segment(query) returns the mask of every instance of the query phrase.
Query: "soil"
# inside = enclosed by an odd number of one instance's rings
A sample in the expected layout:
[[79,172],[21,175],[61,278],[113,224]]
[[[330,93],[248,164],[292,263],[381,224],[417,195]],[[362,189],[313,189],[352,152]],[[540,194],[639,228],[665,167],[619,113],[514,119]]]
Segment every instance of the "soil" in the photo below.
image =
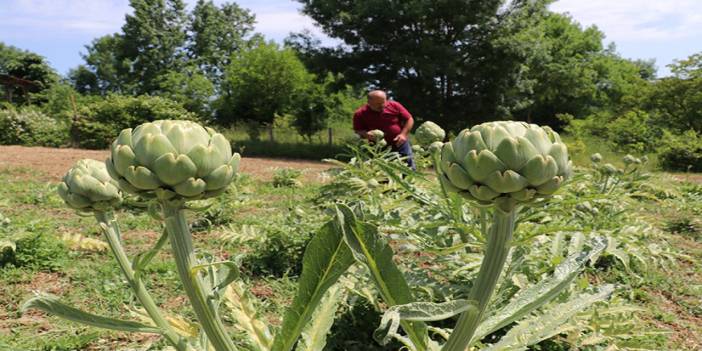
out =
[[[72,165],[79,159],[88,158],[104,161],[109,155],[109,150],[89,150],[65,148],[56,148],[13,146],[0,146],[0,169],[9,168],[25,168],[40,172],[45,181],[58,181]],[[284,159],[275,159],[252,157],[244,157],[240,164],[240,172],[265,180],[270,180],[275,170],[279,168],[291,168],[303,170],[302,180],[309,182],[317,181],[321,172],[331,168],[330,164],[306,160]]]

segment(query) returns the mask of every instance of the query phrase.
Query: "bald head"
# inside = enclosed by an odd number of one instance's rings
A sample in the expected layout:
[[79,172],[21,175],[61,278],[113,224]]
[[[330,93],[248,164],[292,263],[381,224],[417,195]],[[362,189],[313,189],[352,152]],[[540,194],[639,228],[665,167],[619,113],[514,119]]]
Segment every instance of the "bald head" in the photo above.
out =
[[368,93],[367,98],[368,104],[371,109],[375,111],[382,111],[385,105],[387,98],[386,93],[381,90],[373,90]]

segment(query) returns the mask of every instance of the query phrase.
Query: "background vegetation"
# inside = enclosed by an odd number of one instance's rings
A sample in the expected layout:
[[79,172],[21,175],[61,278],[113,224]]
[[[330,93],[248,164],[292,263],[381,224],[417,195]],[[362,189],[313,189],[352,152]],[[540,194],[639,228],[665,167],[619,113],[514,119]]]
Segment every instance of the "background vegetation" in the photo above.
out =
[[[120,32],[94,39],[83,54],[84,62],[62,78],[37,54],[0,44],[0,75],[22,80],[26,85],[0,85],[0,95],[4,100],[0,122],[8,131],[0,136],[0,144],[67,145],[102,149],[112,131],[142,121],[157,118],[192,118],[233,131],[237,141],[255,155],[271,150],[271,156],[291,156],[279,150],[300,150],[300,157],[305,157],[329,142],[326,129],[333,127],[333,145],[344,143],[353,110],[362,104],[365,90],[376,88],[386,89],[392,97],[406,105],[419,121],[432,120],[453,132],[480,122],[498,119],[516,119],[549,125],[578,139],[599,138],[616,150],[641,154],[659,154],[664,169],[682,171],[702,169],[702,94],[702,52],[670,64],[671,76],[658,78],[653,60],[630,60],[619,56],[614,43],[604,45],[605,34],[593,26],[584,28],[569,16],[549,11],[550,0],[413,1],[391,2],[301,1],[303,11],[340,44],[328,48],[308,32],[292,33],[281,46],[254,32],[255,15],[231,1],[216,6],[212,1],[199,0],[189,12],[182,0],[130,0],[133,13],[126,16]],[[275,128],[271,141],[269,128]]]

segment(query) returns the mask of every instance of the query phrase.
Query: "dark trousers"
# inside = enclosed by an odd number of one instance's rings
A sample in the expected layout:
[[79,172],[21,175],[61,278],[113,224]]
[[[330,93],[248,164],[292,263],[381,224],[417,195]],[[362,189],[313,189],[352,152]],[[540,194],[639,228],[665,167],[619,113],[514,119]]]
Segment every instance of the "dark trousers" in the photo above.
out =
[[413,154],[410,142],[408,139],[403,145],[397,146],[393,145],[392,150],[397,152],[402,156],[406,157],[406,160],[407,164],[411,169],[416,171],[416,165],[413,158]]

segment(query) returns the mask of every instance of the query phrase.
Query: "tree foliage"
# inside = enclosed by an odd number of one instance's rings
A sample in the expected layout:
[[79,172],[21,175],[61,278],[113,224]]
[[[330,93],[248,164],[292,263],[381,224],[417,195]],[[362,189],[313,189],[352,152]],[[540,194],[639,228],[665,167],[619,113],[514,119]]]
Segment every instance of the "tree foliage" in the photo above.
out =
[[435,120],[449,127],[458,128],[491,119],[521,119],[548,124],[559,124],[556,114],[567,113],[581,119],[598,109],[620,103],[624,96],[651,76],[650,66],[621,59],[611,47],[605,48],[602,43],[604,36],[596,27],[583,28],[568,16],[550,12],[547,7],[553,1],[547,0],[532,1],[518,0],[507,2],[500,0],[470,1],[463,0],[429,1],[425,0],[348,2],[339,0],[300,0],[304,13],[312,17],[328,35],[344,42],[336,47],[325,47],[308,33],[297,33],[287,39],[311,68],[343,73],[348,83],[389,90],[392,95],[420,117]]
[[32,85],[23,89],[17,86],[13,87],[0,85],[0,98],[4,98],[7,96],[12,96],[12,102],[16,104],[24,104],[30,102],[42,102],[32,100],[31,93],[38,93],[49,88],[59,80],[59,76],[55,71],[48,63],[45,58],[40,55],[11,46],[6,45],[0,41],[0,74],[27,81]]
[[282,114],[292,110],[296,101],[307,89],[313,78],[307,71],[305,67],[292,50],[279,48],[275,43],[262,43],[249,50],[242,51],[232,57],[232,61],[226,69],[220,98],[217,104],[216,120],[220,123],[229,125],[238,120],[247,120],[253,122],[250,136],[257,138],[256,127],[272,123],[276,114]]

